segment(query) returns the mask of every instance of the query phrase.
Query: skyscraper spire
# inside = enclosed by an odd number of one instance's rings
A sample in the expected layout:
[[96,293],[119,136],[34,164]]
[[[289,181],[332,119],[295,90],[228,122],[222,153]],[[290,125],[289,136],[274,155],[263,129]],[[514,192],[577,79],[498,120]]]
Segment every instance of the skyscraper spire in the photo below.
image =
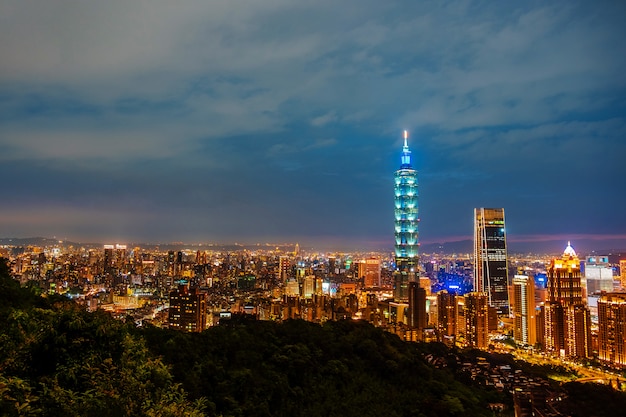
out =
[[412,168],[411,161],[411,151],[409,150],[408,143],[408,131],[404,129],[404,142],[402,155],[401,160],[401,169],[410,169]]

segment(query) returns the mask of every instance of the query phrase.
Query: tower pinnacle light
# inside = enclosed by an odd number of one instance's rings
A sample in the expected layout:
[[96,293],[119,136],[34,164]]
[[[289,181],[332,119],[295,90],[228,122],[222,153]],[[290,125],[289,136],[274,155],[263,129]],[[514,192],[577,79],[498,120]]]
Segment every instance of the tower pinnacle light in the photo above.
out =
[[411,160],[411,151],[409,150],[408,143],[408,131],[404,129],[404,141],[403,150],[401,158],[401,169],[405,168],[410,169],[412,169]]

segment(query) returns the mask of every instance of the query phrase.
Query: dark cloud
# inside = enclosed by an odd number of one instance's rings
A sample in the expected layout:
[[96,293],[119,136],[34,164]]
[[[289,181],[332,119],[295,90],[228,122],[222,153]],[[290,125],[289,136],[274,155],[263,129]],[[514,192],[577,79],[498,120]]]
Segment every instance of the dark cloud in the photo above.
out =
[[0,66],[0,190],[8,199],[0,211],[0,234],[21,236],[45,234],[87,239],[226,241],[287,240],[345,242],[392,247],[392,172],[398,168],[402,129],[409,129],[415,165],[420,172],[421,231],[424,242],[471,234],[471,209],[480,206],[506,207],[509,228],[520,236],[554,234],[624,235],[626,223],[619,209],[624,203],[626,112],[626,31],[621,21],[626,9],[620,2],[533,2],[522,4],[468,2],[388,2],[366,1],[295,3],[281,0],[232,2],[104,2],[96,4],[59,0],[38,4],[10,0],[0,6],[0,56],[7,57]]

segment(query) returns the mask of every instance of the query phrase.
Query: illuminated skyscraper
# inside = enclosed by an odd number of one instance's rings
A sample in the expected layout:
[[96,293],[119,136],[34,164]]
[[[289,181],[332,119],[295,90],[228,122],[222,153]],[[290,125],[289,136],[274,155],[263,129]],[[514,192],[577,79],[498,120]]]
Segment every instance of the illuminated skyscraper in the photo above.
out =
[[580,261],[569,241],[568,244],[561,258],[553,259],[548,269],[548,301],[553,302],[559,302],[564,306],[583,303],[581,278]]
[[542,315],[544,326],[543,333],[544,350],[558,354],[564,354],[565,350],[565,335],[564,314],[562,305],[558,302],[553,302],[547,301],[542,308]]
[[626,365],[626,293],[612,293],[603,294],[598,301],[598,309],[599,329],[598,336],[599,340],[598,347],[598,359],[622,366]]
[[181,285],[177,288],[169,293],[169,303],[168,320],[169,328],[181,330],[189,332],[201,332],[206,328],[207,294],[203,292],[197,287],[191,289],[186,285]]
[[508,315],[509,311],[507,254],[504,212],[504,208],[475,208],[474,213],[474,291],[487,293],[489,305],[495,308],[498,314]]
[[375,257],[371,257],[365,260],[365,277],[364,284],[365,288],[369,288],[380,287],[381,283],[381,272],[380,259]]
[[537,342],[536,327],[535,299],[534,292],[535,286],[533,277],[524,275],[515,275],[513,279],[514,301],[513,305],[514,321],[514,340],[518,343],[533,345]]
[[312,298],[315,293],[315,276],[313,275],[307,275],[303,280],[303,297],[308,299]]
[[545,349],[564,356],[584,358],[591,356],[591,349],[590,312],[583,299],[582,292],[580,261],[574,250],[569,243],[561,258],[553,259],[548,269],[548,300],[544,307],[544,317],[545,321],[544,336]]
[[421,332],[427,327],[428,320],[426,310],[426,290],[420,287],[418,282],[410,282],[408,292],[409,292],[408,309],[408,326],[412,329],[418,331],[418,340],[422,340]]
[[466,344],[471,347],[484,348],[488,347],[488,318],[489,312],[488,301],[488,297],[486,293],[476,292],[465,294],[465,332]]
[[167,272],[169,276],[173,276],[175,271],[175,252],[171,250],[169,252],[168,250],[167,261]]
[[329,256],[328,261],[328,274],[331,275],[335,275],[336,271],[336,268],[337,260],[335,256]]
[[445,289],[437,293],[437,323],[438,341],[454,344],[457,332],[457,318],[458,314],[456,294],[454,293],[449,293]]
[[279,261],[279,278],[282,282],[286,282],[291,275],[291,263],[289,257],[285,256],[280,256]]
[[590,312],[587,306],[583,304],[575,304],[567,306],[565,321],[567,326],[566,333],[567,337],[566,342],[566,355],[570,357],[581,358],[587,358],[592,357],[591,321]]
[[123,271],[127,258],[127,245],[116,244],[115,246],[116,254],[116,266],[118,270],[119,271]]
[[394,297],[398,300],[408,300],[408,282],[417,281],[419,264],[418,240],[419,236],[418,229],[418,188],[417,171],[413,169],[411,162],[411,153],[407,143],[408,133],[404,130],[404,143],[400,169],[395,172],[394,177],[395,211],[395,250],[396,272],[394,278]]
[[104,245],[104,256],[103,265],[104,273],[107,274],[112,273],[115,267],[115,255],[114,251],[115,245]]

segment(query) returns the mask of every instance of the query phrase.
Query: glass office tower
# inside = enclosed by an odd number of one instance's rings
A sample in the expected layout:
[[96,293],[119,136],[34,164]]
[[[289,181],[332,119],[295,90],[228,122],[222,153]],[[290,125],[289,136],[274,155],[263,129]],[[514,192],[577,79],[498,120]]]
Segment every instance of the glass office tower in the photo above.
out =
[[489,305],[496,308],[498,314],[509,315],[508,278],[505,221],[503,208],[475,208],[474,213],[474,291],[487,292]]

